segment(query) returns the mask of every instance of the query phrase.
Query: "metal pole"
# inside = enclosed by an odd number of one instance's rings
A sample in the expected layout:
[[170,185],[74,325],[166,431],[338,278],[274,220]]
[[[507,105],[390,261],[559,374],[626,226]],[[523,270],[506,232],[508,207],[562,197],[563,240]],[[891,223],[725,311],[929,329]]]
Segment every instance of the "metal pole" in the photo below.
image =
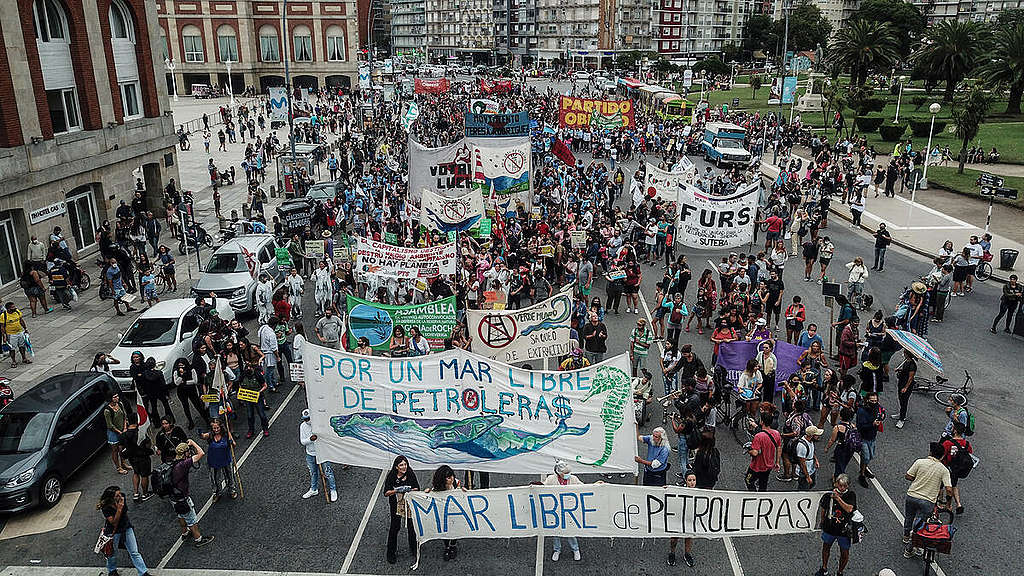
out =
[[897,107],[896,106],[895,116],[893,124],[898,124],[901,102],[902,94],[904,86],[903,82],[902,77],[899,78],[900,86],[898,94]]
[[229,97],[229,109],[232,110],[235,106],[235,101],[233,93],[233,89],[231,75],[231,64],[234,63],[230,60],[225,61],[227,69],[227,74]]
[[[927,148],[924,157],[924,167],[921,180],[920,181],[920,186],[927,186],[927,178],[928,158],[931,146],[932,136],[934,126],[935,114],[933,112],[931,120]],[[908,209],[907,226],[910,227],[913,208],[916,200],[916,192],[919,186],[917,183],[912,183],[912,195],[911,202]]]
[[282,19],[282,32],[284,55],[288,108],[289,136],[291,156],[291,169],[293,172],[293,179],[296,166],[296,153],[293,127],[294,129],[293,119],[294,121],[293,106],[293,90],[291,82],[289,62],[290,58],[290,53],[288,40],[289,34],[287,26],[287,18],[288,0],[283,0]]
[[990,228],[991,218],[993,209],[994,199],[994,195],[990,197],[990,201],[988,209],[987,217],[986,221],[985,232],[988,233]]
[[779,77],[781,81],[779,87],[780,91],[779,96],[779,112],[776,124],[776,135],[775,142],[773,146],[773,165],[777,160],[778,145],[781,138],[781,120],[783,116],[783,98],[786,69],[786,64],[788,45],[788,8],[783,0],[782,7],[784,18],[784,35],[780,61],[780,66]]

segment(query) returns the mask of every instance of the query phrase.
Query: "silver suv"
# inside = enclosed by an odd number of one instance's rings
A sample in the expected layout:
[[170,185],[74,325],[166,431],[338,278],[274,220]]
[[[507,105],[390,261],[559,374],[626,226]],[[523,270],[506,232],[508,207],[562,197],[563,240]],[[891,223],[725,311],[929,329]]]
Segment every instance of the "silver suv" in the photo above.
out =
[[219,298],[224,298],[237,313],[247,313],[255,310],[255,291],[260,273],[266,273],[270,275],[276,287],[283,279],[283,273],[278,267],[276,257],[277,244],[272,234],[253,234],[236,237],[228,241],[211,255],[205,269],[192,289],[193,295],[208,295],[211,291]]

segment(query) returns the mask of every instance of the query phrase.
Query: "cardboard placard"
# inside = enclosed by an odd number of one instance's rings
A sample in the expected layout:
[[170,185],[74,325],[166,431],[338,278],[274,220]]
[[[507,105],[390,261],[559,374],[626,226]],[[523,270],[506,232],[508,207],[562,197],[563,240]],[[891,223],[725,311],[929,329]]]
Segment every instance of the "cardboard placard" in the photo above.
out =
[[299,362],[293,362],[289,364],[290,380],[294,382],[304,382],[304,367],[303,363]]
[[200,397],[201,401],[208,403],[216,403],[220,401],[220,398],[218,394],[205,394]]
[[260,394],[258,390],[252,390],[244,388],[239,388],[237,395],[237,399],[240,401],[254,403],[259,401]]

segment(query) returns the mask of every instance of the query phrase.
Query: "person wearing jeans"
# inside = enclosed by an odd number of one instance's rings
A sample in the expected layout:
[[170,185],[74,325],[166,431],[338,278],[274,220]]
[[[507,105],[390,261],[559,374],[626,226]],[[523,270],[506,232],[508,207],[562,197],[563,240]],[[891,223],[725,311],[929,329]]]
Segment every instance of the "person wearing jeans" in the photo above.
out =
[[[318,495],[320,486],[320,472],[317,464],[315,443],[317,436],[313,434],[310,419],[310,412],[308,408],[302,411],[302,421],[299,428],[299,441],[305,448],[305,458],[310,477],[310,488],[301,498],[306,499]],[[330,502],[335,502],[338,497],[335,479],[331,465],[325,462],[322,467],[330,497]]]
[[1015,314],[1024,295],[1024,286],[1018,282],[1018,277],[1015,273],[1009,276],[1009,282],[1003,285],[998,314],[993,321],[990,331],[995,334],[999,321],[1005,317],[1005,325],[1004,330],[1007,334],[1011,332],[1011,325]]
[[[555,463],[554,469],[554,473],[544,479],[543,484],[551,486],[562,485],[579,485],[583,483],[580,479],[571,473],[571,469],[567,461],[560,460]],[[578,541],[576,537],[566,537],[573,554],[574,561],[579,561],[581,557]],[[553,550],[552,561],[558,561],[560,556],[562,544],[560,537],[552,537]]]
[[904,510],[903,544],[905,545],[904,557],[909,558],[913,556],[914,551],[911,545],[911,533],[930,516],[935,506],[940,490],[946,490],[947,498],[952,499],[953,492],[949,469],[941,462],[945,452],[943,445],[938,442],[931,442],[929,446],[929,456],[915,461],[905,474],[905,478],[911,482],[906,494]]
[[109,486],[104,491],[97,506],[105,520],[103,533],[113,538],[110,549],[111,553],[106,559],[106,569],[108,574],[117,574],[117,551],[122,544],[128,550],[129,556],[139,576],[148,576],[148,569],[138,547],[136,536],[127,512],[127,501],[123,494],[117,486]]
[[891,236],[884,223],[879,223],[878,229],[874,234],[875,239],[874,248],[874,262],[871,270],[884,271],[884,266],[885,254],[888,246],[891,242]]

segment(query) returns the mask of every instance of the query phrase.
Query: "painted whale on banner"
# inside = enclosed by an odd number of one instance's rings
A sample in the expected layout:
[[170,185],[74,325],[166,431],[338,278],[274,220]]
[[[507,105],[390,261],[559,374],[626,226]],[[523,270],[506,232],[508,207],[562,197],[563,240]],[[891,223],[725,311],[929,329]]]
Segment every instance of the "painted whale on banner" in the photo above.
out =
[[339,436],[355,438],[386,452],[401,454],[420,462],[459,464],[506,459],[523,453],[535,451],[564,435],[585,435],[589,430],[589,424],[583,427],[570,427],[561,418],[554,430],[546,434],[536,434],[499,426],[505,418],[498,415],[475,416],[461,420],[414,418],[369,412],[330,417],[331,426]]

